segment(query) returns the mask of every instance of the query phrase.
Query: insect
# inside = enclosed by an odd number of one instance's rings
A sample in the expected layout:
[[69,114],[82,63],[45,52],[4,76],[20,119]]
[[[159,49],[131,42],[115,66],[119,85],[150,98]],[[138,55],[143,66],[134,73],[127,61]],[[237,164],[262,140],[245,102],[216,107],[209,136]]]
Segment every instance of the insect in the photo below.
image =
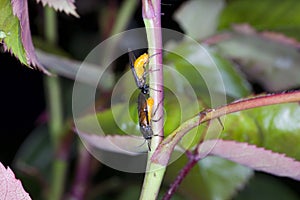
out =
[[132,71],[135,81],[137,86],[140,90],[141,91],[138,97],[138,110],[139,122],[140,130],[148,145],[149,151],[151,151],[151,140],[153,136],[153,131],[151,125],[152,110],[154,103],[154,102],[153,98],[149,97],[149,91],[150,87],[149,86],[146,82],[146,77],[148,72],[146,71],[146,67],[148,63],[150,58],[156,54],[150,56],[146,53],[143,54],[136,59],[135,58],[134,54],[130,50],[129,54],[131,71]]
[[147,53],[145,53],[140,56],[136,59],[133,53],[134,52],[129,52],[130,64],[131,69],[137,86],[141,91],[144,94],[149,94],[149,86],[150,85],[146,84],[146,76],[147,74],[145,68],[146,70],[146,66],[149,59],[149,57]]
[[140,89],[143,94],[149,94],[149,86],[146,82],[146,77],[148,72],[146,70],[146,66],[148,63],[150,58],[156,55],[158,54],[155,54],[151,56],[150,56],[146,53],[143,54],[136,59],[132,51],[129,51],[130,64],[131,70],[133,74],[137,87]]
[[140,130],[143,136],[144,137],[148,144],[149,151],[151,151],[151,146],[150,148],[151,142],[151,140],[153,136],[153,133],[151,125],[151,120],[153,107],[154,101],[152,97],[147,98],[145,93],[140,92],[139,96],[138,97],[138,110],[139,122]]

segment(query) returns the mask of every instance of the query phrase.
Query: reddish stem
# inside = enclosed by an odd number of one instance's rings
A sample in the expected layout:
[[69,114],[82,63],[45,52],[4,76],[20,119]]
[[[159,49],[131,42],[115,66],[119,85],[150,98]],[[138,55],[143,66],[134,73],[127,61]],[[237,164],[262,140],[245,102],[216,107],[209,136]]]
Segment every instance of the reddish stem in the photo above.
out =
[[173,195],[183,180],[191,170],[197,163],[198,162],[200,157],[195,156],[195,154],[189,151],[186,152],[186,153],[189,160],[188,162],[180,171],[174,182],[172,183],[162,199],[165,200],[170,200]]
[[189,131],[203,123],[220,117],[228,114],[249,109],[259,107],[277,104],[285,103],[300,102],[300,91],[293,91],[295,92],[276,94],[268,94],[246,99],[243,99],[215,109],[208,109],[201,112],[193,118],[185,122],[166,138],[161,142],[157,149],[154,153],[151,159],[153,162],[163,166],[167,165],[170,157],[176,145],[184,135],[186,135]]
[[75,178],[73,183],[72,186],[70,194],[70,199],[79,200],[83,200],[85,199],[86,191],[88,187],[89,178],[91,169],[90,169],[92,158],[90,154],[85,148],[81,148],[80,150],[79,159],[77,166]]

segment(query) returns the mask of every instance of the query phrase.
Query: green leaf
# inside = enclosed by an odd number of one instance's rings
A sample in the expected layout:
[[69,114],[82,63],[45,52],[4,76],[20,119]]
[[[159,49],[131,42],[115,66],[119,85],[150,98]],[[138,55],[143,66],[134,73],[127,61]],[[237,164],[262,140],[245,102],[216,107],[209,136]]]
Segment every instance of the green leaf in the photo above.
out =
[[[300,2],[297,0],[287,0],[283,1],[277,0],[266,0],[262,1],[258,0],[231,0],[227,5],[222,14],[221,14],[219,27],[223,29],[224,28],[228,28],[231,24],[236,23],[249,23],[253,26],[259,29],[278,30],[283,31],[287,33],[293,31],[295,34],[297,30],[299,30],[300,21],[300,17],[298,14],[300,11]],[[298,36],[299,39],[299,33]]]
[[[246,184],[253,173],[251,169],[247,168],[224,159],[218,157],[214,157],[210,156],[200,161],[190,172],[179,187],[178,192],[190,199],[203,199],[207,200],[220,199],[229,199],[240,189]],[[170,165],[167,169],[166,176],[165,175],[167,184],[169,184],[173,181],[176,176],[178,172],[184,165],[187,161],[185,157],[183,156],[175,162]]]
[[21,36],[21,30],[20,23],[17,17],[13,15],[12,7],[11,5],[11,1],[7,0],[2,0],[4,1],[0,1],[0,31],[5,34],[6,37],[0,40],[4,42],[8,50],[14,54],[20,61],[24,65],[28,66],[27,61],[25,50],[22,43]]
[[228,58],[233,59],[239,63],[242,71],[251,79],[261,84],[267,91],[280,91],[300,86],[300,80],[298,75],[300,72],[299,64],[300,60],[298,49],[293,46],[280,43],[280,42],[265,38],[258,34],[251,34],[232,33],[231,39],[225,41],[218,44],[217,47],[220,53]]
[[290,103],[257,108],[232,114],[226,116],[224,126],[226,127],[221,135],[221,139],[234,140],[254,144],[279,153],[283,153],[290,157],[300,160],[300,149],[299,145],[300,137],[300,106],[296,103]]
[[28,191],[33,199],[41,199],[43,194],[46,188],[44,188],[48,182],[51,178],[51,174],[49,172],[52,168],[51,169],[52,160],[54,153],[53,147],[51,142],[49,142],[50,138],[48,132],[47,126],[40,126],[35,129],[25,141],[19,149],[15,157],[13,165],[19,175],[22,179],[24,186]]
[[262,199],[283,200],[281,199],[295,200],[299,199],[299,198],[295,192],[293,191],[286,185],[281,181],[271,176],[270,176],[263,174],[256,173],[255,175],[250,181],[244,189],[240,192],[238,194],[234,199],[235,200],[245,200]]
[[[215,101],[218,103],[214,107],[225,104],[224,96],[226,95],[231,100],[249,95],[251,90],[249,84],[234,68],[232,64],[225,59],[213,52],[209,51],[203,47],[189,42],[183,42],[174,46],[171,53],[167,54],[165,58],[166,65],[171,66],[180,74],[184,76],[192,87],[194,93],[196,93],[197,97],[202,100],[210,107],[211,101]],[[174,83],[172,75],[165,74],[165,80],[171,79],[170,81]],[[178,87],[185,87],[181,85]]]
[[[102,133],[115,135],[114,134],[124,135],[122,134],[126,133],[130,134],[129,133],[133,134],[137,132],[138,131],[137,127],[137,123],[134,123],[127,115],[123,114],[127,112],[126,109],[129,109],[125,103],[123,104],[119,104],[112,107],[112,109],[109,109],[101,112],[97,112],[95,117],[95,115],[94,114],[88,115],[85,116],[80,119],[76,125],[80,130],[80,131],[92,134],[102,134]],[[137,113],[138,112],[134,110],[134,106],[130,106],[130,110]],[[99,126],[100,126],[103,132],[98,132],[100,131]],[[94,120],[95,118],[96,116],[96,121]]]
[[126,186],[126,190],[125,188],[119,196],[118,196],[117,200],[127,200],[138,199],[138,198],[140,194],[140,186],[136,185],[128,185],[130,186]]
[[178,9],[174,15],[175,19],[183,29],[185,33],[194,39],[198,40],[207,37],[215,32],[218,25],[218,19],[220,12],[224,6],[224,2],[220,0],[209,0],[211,1],[203,0],[192,0],[186,2]]
[[[97,115],[89,114],[79,119],[76,125],[79,130],[86,133],[93,134],[101,134],[99,131],[99,125],[104,133],[110,135],[115,135],[113,134],[122,135],[127,134],[141,136],[141,134],[139,130],[137,104],[134,100],[136,96],[135,93],[129,103],[130,104],[123,103],[119,103],[114,105],[109,109],[95,113]],[[201,105],[198,101],[194,102],[194,107],[189,98],[185,97],[187,96],[180,97],[179,101],[171,92],[166,91],[165,104],[164,103],[165,115],[165,124],[164,128],[166,136],[170,133],[176,128],[184,121],[192,117],[198,112],[204,108]],[[161,117],[154,115],[153,118],[155,120]],[[197,109],[195,109],[195,105],[199,105]],[[184,105],[190,105],[185,107]],[[200,130],[202,131],[202,127]],[[188,143],[190,143],[190,139]]]
[[243,23],[248,23],[258,29],[263,30],[271,30],[281,32],[295,38],[300,39],[299,35],[300,27],[299,29],[300,22],[300,18],[297,14],[300,10],[300,6],[299,1],[295,0],[279,1],[269,0],[261,1],[257,0],[253,1],[249,0],[234,0],[229,2],[221,15],[220,20],[219,28],[221,29],[230,27],[232,24]]
[[[189,63],[175,54],[166,54],[166,65],[164,68],[164,76],[165,98],[164,105],[158,106],[164,106],[165,112],[165,123],[164,128],[166,136],[178,127],[181,123],[194,116],[210,104],[211,99],[218,101],[220,106],[226,104],[226,94],[231,100],[250,94],[250,89],[249,85],[232,66],[230,63],[218,55],[207,51],[201,47],[188,43],[184,42],[174,48],[175,52],[185,58],[193,60],[195,64],[194,67]],[[102,129],[102,133],[109,134],[124,134],[141,136],[139,129],[137,115],[137,104],[136,100],[138,91],[133,95],[129,92],[133,91],[127,86],[134,85],[132,74],[128,74],[131,76],[118,81],[119,87],[114,93],[117,95],[111,99],[118,99],[113,101],[111,109],[104,112],[98,112],[96,115],[83,117],[80,121],[79,130],[83,132],[94,134],[99,134],[99,124]],[[193,130],[182,139],[180,145],[185,149],[190,148],[196,144],[204,129],[204,125]],[[211,88],[208,89],[205,81],[209,81]],[[130,99],[129,103],[124,103],[124,99]],[[161,116],[153,116],[153,119],[159,119]],[[207,104],[203,106],[203,101]],[[203,79],[204,75],[208,76]],[[220,98],[224,101],[219,101]]]

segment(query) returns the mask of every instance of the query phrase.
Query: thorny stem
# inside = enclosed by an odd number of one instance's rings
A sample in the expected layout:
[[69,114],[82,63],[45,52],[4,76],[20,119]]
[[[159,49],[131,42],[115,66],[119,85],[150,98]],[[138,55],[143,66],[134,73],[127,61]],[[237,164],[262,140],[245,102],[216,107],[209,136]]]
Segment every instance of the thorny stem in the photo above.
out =
[[[160,169],[155,172],[159,172],[159,180],[162,180],[165,170],[171,155],[176,145],[182,137],[194,128],[205,122],[218,118],[227,114],[258,107],[284,103],[300,102],[300,91],[293,91],[295,92],[276,94],[269,94],[241,100],[232,103],[225,106],[222,106],[216,109],[208,109],[201,112],[193,118],[185,122],[172,133],[165,139],[160,143],[156,150],[151,157],[150,166],[153,166]],[[183,176],[193,165],[194,160],[189,162],[187,166],[183,169],[182,174]],[[151,188],[147,190],[155,189],[154,192],[158,193],[157,183],[154,188],[151,184],[150,180],[147,186]],[[177,186],[184,177],[180,177],[174,185],[174,191],[177,187]],[[199,155],[195,155],[195,160],[199,160]],[[144,190],[145,184],[146,180],[145,180],[143,188]]]
[[196,165],[199,159],[198,158],[194,156],[194,154],[189,151],[187,151],[188,162],[180,171],[174,182],[172,183],[162,199],[165,200],[170,200],[173,195],[183,180],[194,166]]
[[[165,170],[165,168],[157,165],[151,162],[150,158],[160,142],[161,142],[164,134],[163,131],[163,99],[164,95],[163,90],[163,78],[162,55],[162,42],[161,19],[161,4],[160,0],[143,0],[142,3],[143,13],[143,17],[146,29],[148,43],[149,55],[158,54],[150,60],[149,66],[155,66],[156,72],[150,73],[149,77],[150,83],[150,87],[156,89],[153,91],[151,91],[151,96],[154,100],[155,104],[154,107],[157,107],[156,116],[159,116],[160,120],[152,123],[152,127],[154,135],[158,135],[161,137],[153,137],[151,143],[151,149],[153,150],[148,153],[148,159],[146,172],[140,198],[142,200],[144,199],[151,200],[157,199],[160,187]],[[158,103],[162,104],[158,108]]]
[[[165,194],[163,198],[163,200],[168,200],[172,197],[179,186],[183,180],[191,170],[197,163],[201,158],[199,155],[198,150],[197,150],[199,145],[200,146],[204,139],[205,135],[208,131],[209,127],[209,124],[208,124],[203,132],[204,132],[201,137],[199,142],[197,146],[193,152],[188,150],[187,152],[186,150],[186,155],[188,159],[188,161],[185,166],[181,169],[173,183],[170,186],[168,190]],[[210,123],[210,121],[207,122]]]
[[[274,104],[294,102],[300,102],[300,91],[294,91],[296,92],[282,94],[266,95],[237,101],[225,106],[220,107],[215,110],[211,109],[203,111],[195,118],[199,118],[199,120],[194,120],[193,123],[186,127],[186,134],[190,128],[197,126],[202,123],[206,121],[210,122],[210,120],[223,116],[223,115],[239,111],[257,107],[270,105]],[[186,153],[189,160],[187,164],[183,167],[174,181],[170,186],[168,190],[162,200],[169,200],[173,195],[183,180],[189,172],[194,166],[201,158],[198,151],[196,147],[194,152],[187,151]],[[176,140],[174,137],[170,139]],[[200,141],[198,147],[202,142]],[[177,133],[179,136],[178,132]]]
[[[148,155],[147,169],[140,197],[140,200],[146,199],[153,200],[157,198],[162,180],[171,155],[176,145],[183,136],[191,130],[203,123],[220,117],[227,114],[253,108],[258,107],[282,103],[299,102],[300,100],[300,91],[294,91],[296,92],[282,94],[268,95],[247,99],[232,103],[228,105],[217,108],[216,110],[212,109],[205,110],[201,112],[193,118],[185,122],[165,139],[161,143],[162,137],[154,137],[151,144],[152,151]],[[162,48],[162,40],[160,18],[160,0],[143,0],[143,17],[146,29],[148,41],[149,51],[150,56],[159,53],[159,54],[152,59],[149,64],[159,69],[157,73],[150,73],[150,87],[163,91],[163,79],[162,56],[161,52]],[[162,116],[162,120],[152,125],[154,134],[158,134],[163,137],[163,106],[160,106],[160,108],[157,112],[159,116]],[[195,164],[199,158],[196,155],[181,172],[182,176],[178,179],[176,184],[174,184],[174,191],[186,174]],[[153,98],[155,103],[163,101],[163,92],[152,92],[151,95]]]
[[245,99],[240,100],[229,104],[225,106],[222,106],[216,109],[210,109],[202,111],[198,115],[191,119],[185,122],[166,138],[162,142],[154,153],[151,159],[154,162],[159,165],[166,166],[168,163],[170,156],[179,140],[192,129],[198,126],[203,123],[211,120],[216,119],[227,114],[258,107],[284,103],[300,102],[300,91],[295,91],[293,92],[277,94],[273,94],[261,95],[256,97]]

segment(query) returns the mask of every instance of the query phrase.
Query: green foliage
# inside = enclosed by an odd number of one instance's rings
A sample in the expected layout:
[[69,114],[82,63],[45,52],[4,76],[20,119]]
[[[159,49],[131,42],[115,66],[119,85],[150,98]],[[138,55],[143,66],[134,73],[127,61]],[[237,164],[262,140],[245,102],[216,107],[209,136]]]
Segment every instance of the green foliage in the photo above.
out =
[[21,30],[20,23],[17,17],[13,15],[12,7],[11,5],[11,1],[9,0],[2,0],[4,1],[0,1],[0,30],[5,37],[2,39],[1,37],[0,39],[3,40],[6,45],[8,50],[9,50],[19,59],[22,64],[27,65],[28,65],[27,62],[26,53],[22,43],[21,34]]
[[[273,87],[278,89],[284,83],[294,82],[286,87],[297,87],[299,83],[298,74],[299,52],[294,47],[286,46],[263,39],[258,35],[251,36],[235,34],[232,40],[212,47],[208,47],[192,44],[184,40],[180,42],[174,43],[172,51],[165,54],[164,61],[168,67],[164,68],[165,99],[164,103],[165,115],[164,131],[166,137],[186,120],[190,119],[205,108],[216,107],[249,95],[253,92],[249,83],[241,72],[236,69],[232,61],[237,58],[243,64],[249,64],[265,71],[257,76],[269,83],[262,85],[269,88]],[[230,0],[226,6],[223,1],[195,1],[182,13],[177,14],[177,20],[187,33],[197,39],[201,39],[215,33],[217,25],[220,30],[228,29],[233,23],[248,23],[261,30],[279,30],[299,38],[300,12],[300,3],[295,0],[280,1],[268,0],[263,1]],[[221,135],[221,139],[245,142],[269,149],[275,152],[283,153],[290,157],[300,160],[300,149],[298,144],[300,140],[300,109],[297,103],[270,106],[234,113],[222,118],[225,128]],[[253,174],[252,170],[229,161],[215,157],[207,157],[199,162],[192,170],[178,190],[184,198],[197,199],[230,199],[245,185]],[[113,103],[109,109],[99,111],[94,115],[88,114],[80,119],[76,125],[84,132],[91,134],[99,134],[99,125],[105,134],[112,135],[134,135],[141,136],[139,129],[136,102],[137,92],[130,94],[129,84],[135,86],[131,76],[122,87],[118,95],[118,103]],[[38,169],[46,181],[50,180],[49,170],[54,152],[45,129],[41,128],[24,144],[16,158],[16,168],[30,166]],[[22,63],[27,64],[25,51],[21,41],[19,21],[12,13],[10,1],[6,0],[0,2],[0,40],[19,58]],[[204,124],[189,132],[178,145],[184,149],[192,149],[198,142],[208,124]],[[179,171],[187,162],[186,158],[182,156],[168,167],[166,178],[167,185],[173,181]],[[266,179],[249,184],[261,186],[263,191],[271,190],[267,186],[272,184],[272,188],[285,194],[281,198],[295,198],[289,191],[285,191],[282,185]],[[132,199],[137,198],[140,189],[136,185],[128,187],[117,199]],[[285,55],[288,61],[293,61],[292,67],[279,70],[274,67],[280,57]],[[24,188],[31,184],[38,185],[36,180],[28,180]],[[42,190],[34,192],[33,196],[39,198]],[[220,126],[215,119],[210,125],[215,126]],[[195,13],[199,5],[204,12]],[[195,20],[195,15],[201,19],[201,23]],[[211,23],[206,23],[207,18],[213,19]],[[214,11],[210,12],[209,7],[213,7],[215,3]],[[69,89],[64,95],[69,96],[71,92]],[[65,116],[70,116],[70,108]],[[64,107],[71,105],[69,100]],[[153,116],[154,120],[161,116]],[[256,186],[255,190],[262,189]],[[283,76],[283,71],[288,73]]]
[[219,26],[220,29],[229,28],[233,24],[244,23],[248,23],[257,28],[261,30],[272,30],[279,31],[283,33],[287,33],[291,36],[296,36],[294,37],[299,38],[299,34],[300,17],[298,13],[300,12],[300,2],[296,0],[287,0],[283,1],[277,0],[266,0],[262,1],[258,0],[251,1],[247,0],[231,0],[227,5],[223,11],[220,17]]
[[[173,67],[182,75],[186,78],[191,85],[198,98],[202,100],[208,105],[210,105],[211,98],[225,96],[231,100],[249,95],[250,93],[250,85],[241,75],[238,71],[236,71],[231,63],[216,53],[198,45],[193,44],[191,43],[183,42],[178,44],[172,49],[174,53],[167,54],[165,57],[166,64]],[[169,75],[165,75],[166,79],[170,77]],[[223,104],[226,102],[220,102]]]
[[45,187],[51,179],[51,174],[49,173],[51,170],[51,164],[53,161],[54,153],[54,149],[53,145],[50,141],[50,136],[48,130],[46,126],[37,127],[25,141],[20,148],[14,160],[14,167],[17,171],[18,175],[22,177],[22,181],[25,188],[29,188],[30,196],[34,199],[43,199],[44,192],[47,191]]
[[292,104],[284,104],[258,108],[253,109],[245,112],[254,118],[260,131],[260,136],[262,139],[262,146],[273,151],[278,152],[284,153],[288,156],[300,160],[300,149],[298,143],[300,140],[300,108],[298,103],[294,103]]
[[256,34],[245,34],[233,32],[230,39],[217,44],[216,48],[220,54],[229,59],[233,59],[240,65],[240,69],[246,74],[248,79],[258,82],[268,91],[279,91],[289,89],[300,85],[300,80],[298,75],[300,71],[298,66],[300,61],[299,53],[297,49],[294,45],[283,44],[283,42],[278,41],[264,37],[258,33]]
[[185,33],[194,39],[199,40],[208,37],[215,32],[218,25],[219,15],[225,4],[223,0],[208,0],[210,1],[204,0],[192,0],[184,3],[174,14],[174,18],[184,31]]
[[[179,188],[179,192],[190,199],[203,199],[207,200],[218,199],[229,199],[235,194],[237,190],[243,187],[247,183],[249,179],[253,174],[252,170],[246,167],[241,166],[232,162],[221,158],[215,157],[207,157],[199,162],[190,172],[187,176],[183,181]],[[187,161],[184,155],[181,158],[177,160],[168,167],[166,174],[166,183],[172,182],[176,173],[185,165]]]
[[248,185],[241,191],[238,194],[234,199],[235,200],[249,200],[258,199],[258,193],[259,195],[259,199],[265,199],[280,200],[284,199],[291,200],[295,200],[299,199],[299,198],[295,192],[293,191],[286,185],[281,181],[271,176],[270,176],[263,174],[255,174],[255,176],[250,180]]
[[300,118],[300,110],[299,105],[295,103],[285,104],[262,107],[240,112],[227,115],[224,121],[225,121],[224,126],[225,128],[220,138],[227,140],[233,140],[241,142],[245,142],[266,148],[276,152],[283,153],[290,157],[300,160],[300,149],[298,143],[300,140],[300,128],[299,124]]

